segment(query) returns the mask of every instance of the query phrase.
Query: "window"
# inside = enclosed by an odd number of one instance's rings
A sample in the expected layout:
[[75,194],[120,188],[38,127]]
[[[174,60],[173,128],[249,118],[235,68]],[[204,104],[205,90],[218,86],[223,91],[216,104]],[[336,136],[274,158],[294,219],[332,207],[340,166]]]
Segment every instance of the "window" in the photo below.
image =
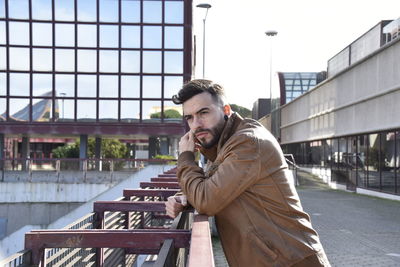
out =
[[118,47],[119,45],[119,39],[118,26],[104,25],[100,25],[100,47]]
[[183,84],[183,77],[181,76],[168,76],[164,77],[164,98],[172,98],[172,96],[176,94],[182,86]]
[[32,0],[32,19],[37,20],[52,20],[52,12],[51,14],[52,6],[52,0]]
[[148,73],[161,73],[161,52],[145,51],[143,53],[143,72]]
[[77,119],[80,121],[94,121],[96,118],[96,112],[97,108],[96,107],[96,101],[94,100],[78,100],[77,103]]
[[145,0],[144,2],[143,0],[143,22],[146,23],[161,23],[162,15],[161,16],[162,5],[161,7],[162,3],[161,1],[149,1]]
[[161,98],[161,76],[144,76],[143,79],[143,98]]
[[52,39],[53,33],[52,28],[52,24],[48,23],[32,23],[32,34],[33,34],[32,38],[32,42],[34,46],[51,46],[52,44]]
[[79,0],[77,1],[78,11],[78,21],[96,21],[97,17],[96,11],[97,9],[96,4],[96,0]]
[[75,96],[75,76],[71,74],[58,74],[56,75],[55,76],[55,83],[56,89],[55,87],[56,96],[60,96],[73,97]]
[[[19,33],[17,34],[9,34],[9,43],[12,45],[29,45],[29,35],[30,37],[29,30],[29,23],[23,22],[9,22],[9,32],[12,33]],[[14,1],[12,2],[16,2],[18,1]]]
[[124,48],[139,48],[140,46],[140,27],[138,26],[122,26],[121,29],[121,47]]
[[55,7],[55,19],[59,21],[74,21],[75,17],[74,6],[74,0],[56,0],[58,1],[54,1]]
[[183,8],[183,2],[167,1],[165,3],[165,23],[177,23],[182,24],[183,22],[183,13],[184,15]]
[[122,22],[129,22],[133,23],[136,22],[140,22],[140,1],[121,1],[121,17]]
[[143,47],[146,48],[161,48],[162,46],[162,36],[161,27],[155,26],[144,26],[143,29]]
[[32,66],[34,71],[51,71],[52,69],[52,50],[50,49],[42,49],[38,48],[40,49],[32,49],[33,62]]
[[167,73],[183,73],[183,52],[165,52],[164,55],[164,72]]
[[75,26],[71,24],[56,24],[55,27],[55,36],[56,34],[55,42],[56,46],[67,46],[71,47],[75,46]]
[[183,47],[183,27],[165,27],[165,48],[182,49]]
[[21,73],[10,73],[10,95],[13,96],[29,96],[30,94],[29,90],[30,86],[30,76],[29,74]]
[[117,98],[118,96],[118,76],[114,75],[100,75],[99,83],[100,93],[100,97],[113,97]]
[[121,71],[124,73],[139,73],[140,71],[140,52],[138,51],[122,51],[121,54]]
[[32,82],[33,92],[33,96],[41,96],[46,93],[51,92],[52,92],[52,75],[50,74],[42,74],[36,73],[32,75]]
[[73,72],[75,69],[75,50],[69,49],[56,49],[55,52],[56,53],[55,58],[56,63],[55,65],[56,71],[62,71]]
[[126,98],[139,98],[140,96],[140,77],[138,76],[128,75],[124,75],[122,76],[121,77],[121,97]]
[[96,97],[97,95],[97,85],[96,87],[97,81],[97,77],[94,75],[79,75],[77,76],[78,82],[77,80],[78,92],[78,97]]

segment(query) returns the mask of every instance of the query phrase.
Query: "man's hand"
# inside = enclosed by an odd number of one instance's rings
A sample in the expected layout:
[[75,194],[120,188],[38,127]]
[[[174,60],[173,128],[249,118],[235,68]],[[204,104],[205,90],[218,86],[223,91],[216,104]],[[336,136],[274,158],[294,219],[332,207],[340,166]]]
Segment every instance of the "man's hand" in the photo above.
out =
[[181,137],[179,144],[179,152],[182,153],[186,151],[190,151],[195,152],[196,145],[195,143],[195,139],[194,135],[192,131],[190,131],[185,134],[185,135]]
[[186,205],[187,207],[187,199],[185,195],[181,195],[183,196],[172,196],[168,198],[168,200],[165,205],[166,207],[166,211],[167,215],[173,218],[177,217],[179,213],[183,210]]

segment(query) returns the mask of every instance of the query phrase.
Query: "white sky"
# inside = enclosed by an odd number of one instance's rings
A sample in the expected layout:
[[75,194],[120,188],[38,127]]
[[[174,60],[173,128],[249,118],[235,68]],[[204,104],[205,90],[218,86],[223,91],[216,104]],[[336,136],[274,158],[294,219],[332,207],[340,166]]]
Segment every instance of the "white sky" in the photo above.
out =
[[[195,7],[200,3],[208,3],[212,5],[209,10],[206,22],[206,65],[205,77],[219,83],[225,87],[229,102],[241,105],[251,109],[257,98],[269,98],[269,62],[271,40],[273,55],[272,67],[273,73],[280,71],[318,72],[326,69],[328,60],[382,20],[392,20],[400,17],[400,0],[365,1],[347,0],[277,0],[273,1],[261,0],[211,0],[205,1],[193,0],[193,15],[194,33],[197,39],[197,55],[196,78],[202,78],[202,45],[204,9]],[[272,39],[264,34],[268,30],[277,30],[279,34]]]

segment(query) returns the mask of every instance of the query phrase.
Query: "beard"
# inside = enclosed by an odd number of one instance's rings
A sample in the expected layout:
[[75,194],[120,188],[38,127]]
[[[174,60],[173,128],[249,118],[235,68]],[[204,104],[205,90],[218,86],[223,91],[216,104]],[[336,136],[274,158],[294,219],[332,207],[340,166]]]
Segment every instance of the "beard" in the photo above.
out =
[[219,123],[215,127],[207,129],[208,128],[201,128],[196,130],[195,133],[195,134],[201,132],[208,132],[212,137],[213,138],[209,141],[206,141],[205,138],[201,138],[197,140],[199,141],[201,146],[206,149],[210,149],[211,148],[217,144],[220,138],[225,125],[225,121],[223,120]]

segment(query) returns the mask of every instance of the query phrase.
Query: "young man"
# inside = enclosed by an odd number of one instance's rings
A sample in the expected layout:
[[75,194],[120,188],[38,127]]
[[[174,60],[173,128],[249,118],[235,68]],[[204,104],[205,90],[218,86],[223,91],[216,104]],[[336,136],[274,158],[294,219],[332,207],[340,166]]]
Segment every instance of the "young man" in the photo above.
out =
[[[251,266],[330,266],[316,232],[312,227],[309,217],[303,210],[295,188],[290,179],[290,175],[283,154],[277,141],[264,127],[254,120],[241,118],[238,114],[232,112],[229,105],[224,102],[224,95],[222,87],[207,80],[193,80],[185,85],[173,99],[176,104],[183,104],[183,114],[191,130],[180,139],[177,174],[184,196],[170,197],[166,205],[167,214],[172,217],[176,217],[186,204],[186,199],[201,214],[215,216],[217,228],[226,257],[230,266],[246,267]],[[196,164],[194,153],[198,146],[208,162],[204,170]]]

